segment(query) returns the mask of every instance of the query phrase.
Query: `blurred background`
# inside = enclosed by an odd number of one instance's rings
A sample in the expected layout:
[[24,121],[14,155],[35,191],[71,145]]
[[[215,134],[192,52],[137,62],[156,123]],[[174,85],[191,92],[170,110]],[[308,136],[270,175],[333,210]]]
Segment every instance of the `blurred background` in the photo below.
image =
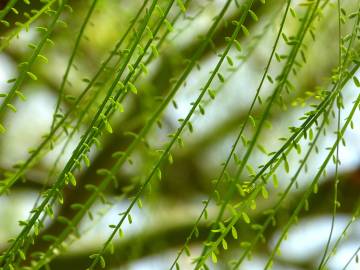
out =
[[[202,103],[205,113],[196,112],[191,121],[193,130],[183,132],[183,147],[174,146],[172,153],[173,164],[163,164],[161,180],[152,185],[152,191],[143,196],[143,208],[132,210],[133,223],[123,225],[124,237],[115,241],[116,251],[107,261],[107,269],[168,269],[193,226],[203,207],[202,202],[213,190],[212,180],[218,176],[244,120],[268,61],[285,9],[285,1],[256,1],[252,9],[258,17],[257,22],[249,17],[243,22],[251,34],[238,37],[243,51],[230,50],[234,63],[232,67],[224,63],[221,68],[224,84],[218,80],[211,85],[216,98],[205,95]],[[225,3],[225,0],[188,0],[187,12],[176,19],[171,32],[158,50],[160,54],[147,65],[148,73],[140,76],[136,82],[138,95],[128,95],[123,102],[124,112],[114,114],[111,120],[113,133],[101,136],[101,148],[92,148],[90,154],[91,166],[77,173],[77,187],[64,189],[64,204],[55,206],[55,213],[71,218],[74,214],[71,210],[71,204],[84,202],[90,194],[84,190],[86,184],[100,185],[101,177],[95,173],[100,168],[111,168],[115,161],[111,156],[114,152],[126,150],[132,139],[132,134],[138,134],[160,102],[154,97],[164,97],[172,87],[171,78],[177,78],[183,71],[189,58],[194,55],[213,20]],[[229,36],[235,28],[231,21],[239,18],[240,11],[233,2],[215,33],[212,45],[207,47],[182,87],[160,117],[161,125],[153,127],[146,137],[147,145],[139,145],[131,154],[131,162],[125,163],[118,172],[119,187],[109,187],[104,194],[107,200],[106,205],[99,200],[90,208],[95,218],[84,217],[80,224],[81,239],[70,237],[67,241],[69,246],[66,252],[54,258],[50,265],[52,269],[86,269],[89,255],[97,251],[106,240],[112,230],[109,226],[118,222],[120,212],[126,209],[134,192],[130,191],[123,197],[126,187],[136,187],[146,176],[158,157],[157,150],[162,149],[169,139],[168,134],[176,131],[181,120],[185,118],[208,78],[226,44],[224,37]],[[78,33],[92,2],[93,1],[69,1],[70,8],[65,9],[51,36],[54,45],[46,44],[40,53],[48,58],[48,64],[38,61],[31,67],[38,80],[26,79],[20,87],[27,101],[16,100],[13,104],[18,111],[2,113],[0,121],[7,130],[0,137],[0,179],[29,157],[28,150],[36,148],[50,130],[62,80]],[[319,89],[328,89],[334,70],[338,64],[338,18],[337,1],[321,1],[324,7],[313,28],[315,39],[309,34],[305,38],[307,60],[291,78],[294,89],[283,97],[283,102],[273,106],[266,126],[259,138],[260,147],[252,153],[249,162],[255,169],[270,160],[262,147],[268,152],[277,151],[283,142],[278,139],[290,136],[289,127],[301,125],[304,114],[317,99]],[[44,151],[22,178],[12,187],[11,192],[0,197],[0,250],[6,250],[8,240],[20,232],[18,221],[27,218],[41,190],[51,186],[71,155],[90,122],[106,93],[105,83],[113,77],[112,63],[93,87],[101,90],[75,130],[75,134],[70,138],[64,134],[58,137],[53,149]],[[72,97],[79,96],[116,44],[144,1],[100,0],[97,4],[83,35],[64,89],[64,98],[60,105],[60,112],[64,114],[73,106]],[[276,256],[273,269],[315,269],[320,260],[331,229],[335,165],[330,162],[327,167],[327,174],[320,179],[317,193],[309,197],[309,211],[300,211],[298,222],[290,228],[287,239],[281,243],[281,254]],[[32,50],[27,44],[39,42],[42,32],[37,28],[49,24],[52,17],[44,13],[30,24],[27,31],[14,22],[27,22],[24,12],[44,7],[47,1],[32,1],[30,6],[19,0],[15,6],[18,13],[11,11],[5,18],[11,25],[0,25],[1,46],[0,59],[0,93],[7,93],[12,86],[7,81],[19,75],[18,65],[30,57]],[[303,171],[277,215],[277,224],[265,231],[266,242],[257,244],[250,260],[246,260],[239,269],[262,269],[283,227],[318,170],[335,140],[336,120],[329,123],[317,142],[318,153],[312,153],[307,162],[307,172]],[[341,205],[337,210],[331,245],[339,238],[352,217],[360,199],[360,121],[358,112],[354,118],[354,128],[347,131],[344,137],[347,145],[339,147],[339,173],[338,200]],[[288,157],[290,172],[286,173],[282,166],[277,170],[278,188],[272,183],[268,184],[269,198],[257,200],[258,208],[251,213],[251,220],[260,224],[264,219],[263,211],[274,207],[279,193],[286,188],[309,146],[308,140],[301,140],[302,154],[291,153]],[[326,266],[332,270],[342,269],[360,246],[360,222],[355,219]],[[344,108],[341,112],[341,124],[343,124],[359,92],[354,83],[349,80],[342,92]],[[211,269],[229,269],[226,262],[237,258],[241,248],[237,240],[229,241],[229,249],[217,264],[208,263]],[[204,221],[199,224],[200,236],[192,241],[190,247],[193,255],[199,254],[209,231],[209,224]],[[63,229],[64,224],[47,219],[43,234],[59,234]],[[298,19],[288,14],[284,29],[284,33],[297,33]],[[265,101],[275,88],[271,80],[266,80],[259,95]],[[243,224],[239,224],[239,238],[250,241],[255,233]],[[350,13],[359,10],[359,1],[342,1],[344,11]],[[274,79],[281,71],[282,65],[273,59],[269,73]],[[303,1],[292,1],[291,7],[300,17],[304,11]],[[47,250],[49,243],[39,239],[29,251]],[[179,261],[182,269],[192,269],[191,257],[182,256]],[[342,24],[343,36],[350,34],[355,20]],[[265,106],[257,103],[252,114],[257,122]],[[281,38],[277,52],[286,55],[289,49]],[[214,218],[218,212],[218,205],[209,204],[209,217]],[[83,110],[72,116],[69,126],[74,127]],[[360,269],[354,257],[346,269]],[[245,129],[244,134],[250,140],[254,130],[250,127]],[[236,152],[241,158],[246,149],[240,144]],[[236,173],[236,165],[230,164],[228,171],[231,176]],[[173,8],[169,21],[176,18],[179,8]],[[84,109],[92,94],[79,106]],[[7,5],[5,1],[0,3],[0,9]],[[158,1],[164,7],[167,1]],[[248,173],[241,177],[248,180]]]

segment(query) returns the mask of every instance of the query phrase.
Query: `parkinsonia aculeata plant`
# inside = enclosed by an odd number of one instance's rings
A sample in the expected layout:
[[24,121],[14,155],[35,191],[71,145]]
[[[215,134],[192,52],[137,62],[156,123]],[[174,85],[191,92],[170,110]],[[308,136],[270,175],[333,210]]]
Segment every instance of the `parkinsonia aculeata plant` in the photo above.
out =
[[[0,91],[0,143],[6,143],[8,131],[16,127],[11,120],[29,102],[26,98],[29,84],[48,85],[57,95],[48,133],[28,153],[27,158],[6,169],[0,164],[0,195],[6,197],[16,193],[18,188],[31,182],[35,170],[44,170],[36,185],[38,192],[36,201],[26,219],[19,221],[19,232],[1,247],[0,269],[62,269],[71,266],[69,252],[85,232],[83,223],[90,232],[103,215],[93,215],[94,208],[101,206],[105,209],[116,203],[126,206],[104,231],[109,233],[95,249],[83,251],[87,254],[76,262],[77,269],[115,268],[154,253],[178,250],[168,260],[168,269],[218,269],[242,269],[246,259],[252,260],[254,255],[264,257],[263,269],[285,267],[297,264],[281,256],[280,247],[293,227],[313,209],[314,213],[322,207],[311,202],[321,197],[331,221],[326,243],[316,259],[305,263],[312,269],[325,269],[359,216],[359,196],[353,195],[342,202],[347,191],[346,176],[342,175],[341,150],[346,147],[346,137],[350,129],[359,130],[355,121],[360,105],[358,70],[360,63],[360,1],[325,0],[279,1],[251,0],[200,1],[192,0],[154,0],[134,1],[125,13],[124,3],[90,0],[83,3],[61,0],[11,0],[1,5],[0,16],[1,30],[0,51],[18,62],[16,75],[6,79],[8,87]],[[107,44],[98,44],[91,39],[101,31],[99,20],[108,5],[119,9],[123,17],[109,19],[106,27],[112,28]],[[215,179],[202,170],[200,164],[213,144],[220,142],[227,153],[218,155],[223,162],[213,171]],[[197,202],[194,215],[178,223],[176,214],[166,202],[185,200],[200,192],[190,200]],[[249,104],[239,101],[237,110],[231,110],[226,102],[229,87],[249,98]],[[176,178],[185,171],[189,171],[190,183],[180,183],[185,198],[179,199],[168,187],[180,185]],[[124,227],[125,223],[144,222],[135,245]],[[341,234],[334,234],[336,215],[342,211],[350,216]],[[196,144],[203,138],[196,131],[201,122],[208,122],[206,132],[214,141]],[[292,109],[298,116],[299,120],[292,120],[276,143],[282,128],[277,128],[285,117],[293,115]],[[57,65],[55,54],[63,49],[64,39],[67,44],[65,65]],[[157,204],[169,212],[166,222],[159,220],[152,205]],[[133,214],[136,206],[142,213],[150,211],[156,226],[149,226],[142,214]],[[44,168],[43,162],[56,149],[60,149],[52,165]],[[229,119],[213,118],[211,112],[214,108],[218,112],[227,112]],[[358,260],[358,246],[343,268]],[[27,32],[36,33],[30,42],[20,37]],[[181,116],[175,124],[171,120],[178,109]],[[46,69],[44,65],[56,66],[56,75]],[[332,160],[335,175],[327,175]],[[320,159],[320,167],[314,168],[311,162]],[[186,265],[185,255],[191,257],[192,266]],[[334,182],[326,191],[326,178]],[[251,81],[244,74],[244,70],[252,72]],[[191,97],[192,102],[184,101],[184,96]],[[325,194],[330,190],[331,200]],[[63,163],[67,152],[71,153]]]

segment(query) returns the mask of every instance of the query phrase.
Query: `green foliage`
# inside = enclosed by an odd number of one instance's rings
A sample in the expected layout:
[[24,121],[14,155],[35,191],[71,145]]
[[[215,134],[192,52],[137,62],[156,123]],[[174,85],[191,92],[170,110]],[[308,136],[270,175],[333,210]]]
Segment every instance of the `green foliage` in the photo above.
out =
[[[261,254],[261,242],[269,245],[263,269],[275,268],[283,263],[277,255],[292,227],[315,205],[314,201],[324,193],[322,183],[332,160],[334,167],[331,204],[331,229],[319,261],[311,262],[314,269],[327,269],[327,264],[351,227],[359,217],[360,205],[357,198],[350,200],[351,217],[340,236],[335,239],[333,232],[337,213],[341,210],[341,196],[342,182],[340,154],[348,131],[358,126],[353,122],[360,107],[360,96],[354,89],[359,88],[360,6],[356,1],[291,1],[225,0],[214,14],[195,0],[147,0],[131,3],[128,14],[115,27],[110,20],[103,28],[101,13],[109,6],[115,8],[111,1],[88,0],[83,3],[51,0],[34,2],[10,0],[0,9],[0,22],[5,30],[0,43],[0,51],[14,57],[18,63],[16,76],[7,80],[8,90],[0,94],[0,141],[12,127],[10,110],[17,115],[28,102],[26,88],[32,84],[48,84],[56,90],[57,97],[50,127],[37,146],[29,150],[26,159],[0,173],[0,195],[7,196],[30,179],[33,171],[39,168],[55,148],[60,149],[55,159],[43,174],[36,202],[26,219],[19,222],[20,230],[1,252],[0,269],[57,269],[60,260],[86,231],[82,224],[87,224],[91,230],[104,214],[92,214],[98,205],[107,210],[117,203],[127,205],[107,227],[110,231],[102,243],[96,243],[96,251],[86,251],[84,270],[116,267],[117,256],[122,256],[119,265],[145,257],[160,242],[167,249],[178,249],[169,264],[168,269],[183,269],[183,256],[191,256],[193,269],[212,269],[215,265],[225,269],[240,269],[247,258],[251,260],[253,254]],[[137,212],[151,211],[154,204],[163,207],[163,202],[168,205],[168,221],[157,220],[157,211],[152,210],[158,225],[142,224],[147,233],[139,233],[140,243],[127,233],[124,225],[132,227],[139,219]],[[191,200],[196,202],[196,214],[190,217],[185,213],[187,225],[183,228],[171,206],[171,201],[182,201],[197,192],[196,186],[207,186]],[[233,99],[226,89],[232,85],[249,97],[249,104],[241,103],[240,117],[220,98]],[[206,24],[205,30],[182,48],[181,40],[188,29],[198,30],[197,16],[213,16]],[[217,152],[221,165],[212,169],[205,150],[221,139],[226,152],[223,156]],[[329,64],[319,64],[317,54],[329,37],[335,44],[326,53]],[[287,132],[274,132],[283,116],[292,114],[292,110],[296,111],[297,120],[285,125]],[[303,180],[315,156],[321,150],[320,165],[307,183]],[[245,85],[239,83],[244,79],[240,72],[245,67],[250,71],[253,67],[254,88],[248,80]],[[55,54],[63,49],[65,39],[67,50],[64,66],[57,66]],[[32,41],[16,40],[17,35],[33,31],[37,33]],[[95,42],[96,36],[104,29],[110,29],[109,40]],[[222,110],[235,115],[234,121],[220,120]],[[205,163],[208,171],[202,174],[195,169],[195,163]],[[204,118],[210,123],[204,136],[199,124]],[[184,105],[184,98],[191,89],[191,103]],[[275,230],[279,233],[274,244],[270,245],[272,234]],[[189,178],[187,183],[178,183],[175,178],[183,179],[182,174]],[[56,75],[44,66],[56,65]],[[330,137],[331,145],[324,146],[321,140]],[[178,117],[174,125],[168,115]],[[204,59],[210,55],[213,61],[207,64]],[[16,49],[16,41],[20,44],[22,52]],[[213,104],[216,108],[215,118],[211,110]],[[186,194],[180,200],[175,193]],[[349,91],[352,99],[344,101]],[[308,73],[317,72],[312,79]],[[321,81],[316,75],[328,78]],[[174,223],[167,229],[166,222]],[[54,88],[53,77],[58,78]],[[107,58],[103,50],[109,51]],[[224,139],[230,136],[231,142]]]

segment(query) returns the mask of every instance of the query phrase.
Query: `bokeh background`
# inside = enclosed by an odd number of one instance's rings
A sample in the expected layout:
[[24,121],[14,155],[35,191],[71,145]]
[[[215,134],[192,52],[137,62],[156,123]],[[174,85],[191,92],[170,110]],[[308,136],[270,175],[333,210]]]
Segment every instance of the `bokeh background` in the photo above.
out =
[[[132,211],[133,223],[124,225],[125,236],[116,241],[117,251],[108,262],[108,269],[167,269],[193,225],[202,208],[202,200],[206,199],[212,188],[211,181],[217,177],[245,118],[271,52],[284,10],[285,1],[269,1],[264,5],[257,1],[253,8],[259,19],[258,23],[249,18],[244,22],[251,35],[239,37],[243,48],[242,52],[230,51],[235,63],[234,69],[225,64],[221,68],[225,83],[215,82],[212,86],[216,93],[214,101],[207,95],[203,103],[205,114],[197,112],[192,119],[193,133],[186,131],[183,135],[184,147],[175,147],[172,152],[174,163],[162,167],[162,180],[153,185],[151,194],[144,195],[143,208]],[[114,151],[125,150],[132,138],[129,132],[138,133],[158,104],[154,96],[165,96],[171,87],[170,78],[179,76],[186,64],[185,60],[192,56],[201,43],[200,36],[206,33],[213,19],[224,4],[224,0],[192,0],[189,4],[185,15],[181,15],[159,51],[159,56],[148,64],[148,73],[140,76],[136,83],[138,94],[129,96],[123,102],[124,112],[115,114],[111,121],[114,134],[101,136],[102,147],[92,149],[90,154],[91,166],[78,174],[78,187],[64,190],[65,203],[56,207],[55,212],[71,218],[70,204],[84,201],[88,195],[83,186],[90,183],[98,185],[101,179],[95,172],[100,168],[109,168],[115,163],[111,155]],[[111,232],[108,225],[116,223],[120,213],[130,204],[129,198],[120,196],[128,185],[140,182],[157,159],[156,149],[161,149],[168,139],[167,134],[175,131],[179,124],[179,119],[185,118],[199,92],[218,60],[217,53],[221,53],[226,44],[224,37],[234,30],[232,23],[222,23],[215,33],[212,46],[207,48],[198,61],[200,69],[194,69],[174,98],[177,106],[169,105],[161,117],[162,128],[154,127],[146,138],[151,148],[139,146],[132,155],[132,164],[126,163],[119,172],[120,186],[108,188],[105,195],[109,203],[96,202],[93,206],[94,220],[86,218],[80,223],[81,239],[71,238],[68,250],[51,262],[51,269],[84,269],[89,261],[88,256],[100,248]],[[26,80],[21,87],[27,101],[16,100],[15,104],[17,113],[9,111],[0,119],[7,131],[0,135],[0,178],[29,156],[28,150],[37,147],[50,128],[62,78],[78,32],[92,1],[69,1],[73,11],[66,10],[61,17],[64,23],[59,23],[51,36],[54,45],[46,45],[41,53],[48,58],[48,63],[36,63],[31,70],[39,80]],[[318,89],[329,87],[333,70],[338,65],[338,37],[337,1],[329,1],[314,28],[315,42],[309,35],[305,41],[307,61],[292,78],[295,89],[283,99],[284,103],[275,105],[268,118],[269,123],[258,141],[271,152],[280,148],[282,142],[278,138],[290,136],[289,127],[301,124],[300,118],[317,100]],[[18,220],[26,219],[42,189],[51,186],[89,124],[105,93],[96,99],[62,154],[67,137],[60,135],[53,150],[43,155],[12,188],[10,193],[0,197],[0,250],[6,249],[8,239],[15,237],[20,230]],[[85,30],[64,90],[66,95],[78,96],[86,86],[87,79],[93,76],[128,26],[131,19],[142,4],[141,0],[124,1],[100,0]],[[282,253],[276,257],[274,269],[315,269],[323,252],[330,231],[335,164],[329,163],[326,176],[321,178],[318,193],[309,198],[310,210],[300,214],[298,223],[293,225],[281,247]],[[36,19],[26,31],[17,28],[15,21],[26,21],[22,14],[30,9],[22,0],[15,6],[20,13],[10,12],[6,18],[11,26],[0,25],[0,93],[7,93],[11,86],[6,80],[17,77],[19,64],[32,53],[27,43],[36,43],[42,35],[36,27],[48,24],[50,17],[45,14]],[[360,198],[360,121],[358,113],[354,119],[354,129],[349,129],[345,136],[346,146],[340,146],[339,189],[338,194],[341,205],[337,212],[332,240],[333,245],[351,219]],[[263,269],[266,260],[283,226],[326,156],[328,147],[335,142],[336,120],[327,125],[327,132],[318,139],[318,152],[311,155],[308,162],[308,171],[300,174],[297,187],[293,188],[277,217],[277,225],[268,229],[265,234],[267,241],[256,246],[252,259],[245,262],[241,269]],[[291,172],[286,174],[282,167],[278,170],[279,188],[275,189],[273,184],[268,184],[269,200],[259,200],[257,210],[252,213],[251,219],[258,222],[263,221],[263,211],[274,206],[278,193],[287,186],[303,155],[292,154],[288,157]],[[356,219],[328,263],[328,269],[341,270],[360,245],[360,222]],[[342,91],[345,108],[341,112],[342,124],[359,92],[351,80]],[[211,269],[227,269],[226,261],[236,258],[241,246],[235,241],[231,241],[231,249],[217,265],[210,263]],[[192,242],[191,249],[197,255],[208,232],[207,222],[200,224],[200,238]],[[270,159],[258,149],[251,156],[249,162],[256,168]],[[55,233],[61,231],[62,225],[47,219],[45,232]],[[239,11],[234,3],[223,20],[229,22],[239,17]],[[297,30],[298,22],[289,15],[284,32],[292,33]],[[273,92],[273,83],[266,81],[260,95],[264,101]],[[346,11],[357,11],[360,1],[340,1]],[[180,262],[184,269],[192,269],[190,257],[182,256]],[[269,73],[275,78],[281,67],[274,59]],[[302,1],[292,1],[291,7],[301,15],[303,11]],[[64,99],[60,107],[63,114],[72,106],[71,99]],[[262,115],[263,106],[257,103],[254,109],[255,120]],[[240,238],[248,238],[252,234],[245,228],[239,228]],[[208,214],[214,218],[219,208],[211,203]],[[48,244],[40,240],[32,249],[44,250]],[[346,269],[360,269],[360,264],[353,259]],[[31,1],[31,8],[40,8],[44,5],[43,1]],[[351,30],[352,23],[342,25],[344,35]],[[285,54],[288,49],[281,40],[278,51]],[[48,176],[60,153],[60,160],[52,176]],[[102,80],[111,78],[113,70],[109,68]],[[249,139],[254,131],[248,127],[244,132]],[[229,174],[235,174],[236,165],[229,167]],[[244,148],[240,146],[237,151],[239,156],[243,156]],[[170,17],[174,18],[178,11],[175,7]],[[301,141],[304,150],[309,143]]]

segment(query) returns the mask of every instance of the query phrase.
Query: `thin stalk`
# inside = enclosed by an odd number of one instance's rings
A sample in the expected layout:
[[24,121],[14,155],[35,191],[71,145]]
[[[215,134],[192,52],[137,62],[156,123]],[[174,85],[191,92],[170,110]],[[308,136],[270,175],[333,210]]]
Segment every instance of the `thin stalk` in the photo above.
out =
[[[50,7],[57,1],[55,0],[50,0],[39,10],[35,13],[35,15],[28,19],[29,20],[21,24],[15,29],[11,31],[9,35],[6,36],[3,40],[0,45],[0,52],[2,52],[13,38],[19,35],[19,34],[24,28],[27,30],[33,22],[37,20],[40,16],[50,9]],[[10,3],[9,1],[8,5]]]
[[51,144],[51,143],[57,139],[54,138],[57,131],[62,127],[65,122],[76,110],[76,109],[85,96],[90,90],[110,62],[117,53],[120,48],[135,25],[149,0],[145,0],[127,29],[113,49],[107,58],[102,64],[100,68],[80,95],[76,100],[73,105],[70,109],[59,121],[55,126],[39,145],[31,154],[24,163],[20,166],[18,170],[7,179],[0,185],[0,195],[10,188],[18,179],[22,177],[25,173],[35,162],[38,157],[47,145]]
[[354,115],[356,110],[360,103],[360,96],[359,94],[347,118],[345,123],[342,128],[340,132],[340,136],[336,140],[330,150],[327,156],[321,166],[318,172],[302,198],[297,205],[293,213],[284,227],[283,231],[281,235],[275,245],[271,253],[264,269],[268,269],[271,265],[276,252],[289,229],[294,222],[300,211],[303,207],[307,198],[310,196],[324,171],[328,163],[331,159],[334,153],[344,134]]
[[350,257],[348,261],[345,265],[343,269],[344,270],[346,270],[348,266],[349,266],[351,262],[358,254],[360,250],[360,245],[355,251],[351,257]]
[[157,172],[159,168],[162,163],[168,156],[172,147],[178,139],[183,130],[189,121],[192,115],[199,104],[202,98],[205,94],[220,68],[234,41],[237,36],[241,30],[241,26],[247,15],[248,11],[251,7],[253,3],[253,0],[248,0],[244,5],[244,10],[243,14],[237,23],[236,29],[232,35],[230,40],[227,46],[222,54],[220,59],[216,66],[212,72],[210,77],[205,85],[202,89],[200,94],[194,103],[188,114],[174,135],[172,136],[173,138],[168,144],[164,150],[148,176],[134,197],[127,209],[122,213],[122,217],[118,223],[113,230],[113,231],[104,244],[102,248],[96,255],[93,261],[90,266],[90,269],[93,269],[100,261],[105,251],[115,236],[132,209],[142,194],[145,189],[149,184],[152,179]]
[[[286,64],[280,76],[280,80],[269,100],[267,105],[258,124],[255,132],[244,156],[241,160],[240,164],[235,177],[236,181],[232,182],[223,202],[215,223],[216,224],[220,221],[225,211],[227,205],[230,199],[233,195],[236,189],[236,184],[256,144],[257,140],[264,125],[266,119],[269,114],[273,104],[276,98],[280,93],[282,91],[295,60],[295,58],[306,33],[310,25],[314,18],[315,12],[320,1],[317,0],[316,4],[309,6],[308,12],[307,12],[299,30],[297,36],[298,43],[292,48],[290,55]],[[206,253],[207,247],[204,245],[201,257]],[[264,79],[264,75],[257,90],[258,92],[261,87]],[[199,269],[199,262],[204,262],[204,260],[200,259],[197,264],[196,269]],[[211,239],[214,234],[210,233],[208,241]]]
[[73,48],[64,74],[61,83],[59,90],[58,98],[57,101],[50,130],[53,130],[56,121],[58,110],[59,112],[61,102],[64,95],[64,91],[65,85],[67,81],[70,70],[77,52],[86,27],[95,8],[98,1],[99,0],[93,0],[93,1],[89,9],[81,26],[78,34],[76,38],[75,43]]
[[[277,203],[275,204],[274,209],[268,217],[263,224],[261,229],[254,238],[250,246],[246,248],[246,249],[238,260],[235,264],[232,269],[236,269],[240,266],[243,261],[255,246],[257,242],[261,239],[264,232],[270,224],[281,207],[283,202],[291,190],[292,186],[296,183],[298,177],[305,166],[307,161],[316,145],[317,142],[320,137],[321,133],[325,126],[328,115],[329,116],[332,106],[329,106],[329,109],[324,113],[324,117],[322,122],[313,141],[309,142],[310,146],[301,162],[301,163],[297,170],[291,179],[290,183],[285,190],[285,191],[281,193],[281,196]],[[274,170],[279,166],[281,162],[278,162],[275,166]],[[269,173],[265,181],[266,183],[271,174],[271,173]]]
[[3,19],[13,7],[16,3],[19,0],[12,0],[8,1],[6,5],[0,12],[0,20],[4,20]]
[[[8,109],[17,110],[11,107],[11,102],[13,98],[17,95],[17,91],[20,91],[21,84],[24,82],[27,77],[31,77],[32,79],[37,80],[36,76],[30,72],[30,69],[39,55],[41,50],[48,40],[56,25],[60,15],[62,12],[68,0],[63,0],[65,1],[61,1],[58,8],[53,16],[51,23],[43,35],[38,45],[36,45],[32,54],[28,61],[22,63],[21,67],[20,74],[16,79],[8,93],[0,106],[0,122],[4,116],[5,110]],[[1,191],[0,194],[1,196]]]
[[[173,269],[176,265],[180,257],[189,243],[196,231],[197,227],[206,211],[207,208],[215,194],[216,189],[221,183],[231,159],[241,138],[242,134],[247,123],[249,117],[246,117],[244,122],[233,144],[230,152],[225,162],[219,175],[216,180],[213,191],[208,197],[204,204],[204,206],[193,227],[191,231],[184,244],[177,254],[175,259],[169,269]],[[278,33],[270,56],[261,81],[260,85],[257,90],[254,98],[249,110],[248,114],[249,116],[251,112],[260,93],[260,89],[268,71],[269,67],[280,37],[284,24],[289,8],[291,1],[288,1],[282,21],[280,25],[280,28]]]
[[337,248],[341,242],[346,236],[346,234],[353,223],[359,218],[360,210],[360,200],[357,204],[357,207],[355,207],[355,210],[353,215],[348,222],[340,235],[334,244],[331,250],[328,254],[323,264],[324,268],[326,266],[333,253],[334,255]]
[[154,10],[158,0],[154,0],[148,12],[137,37],[129,53],[124,65],[121,69],[102,104],[99,109],[94,118],[89,128],[78,145],[70,159],[67,163],[64,169],[53,186],[49,191],[40,205],[40,206],[35,209],[33,214],[31,218],[29,219],[27,224],[22,230],[16,239],[12,243],[4,255],[4,259],[7,267],[10,264],[12,259],[9,258],[13,250],[16,250],[18,246],[22,245],[23,239],[27,236],[30,231],[32,227],[40,216],[43,210],[48,204],[51,199],[52,198],[57,196],[59,190],[61,190],[65,184],[65,176],[76,166],[80,152],[81,148],[83,148],[84,142],[86,145],[86,140],[89,134],[92,133],[94,125],[96,121],[100,116],[107,102],[115,88],[121,76],[125,69],[127,62],[130,61],[132,54],[135,50],[143,32],[144,32],[151,15]]
[[[339,155],[339,144],[336,149],[336,159],[335,170],[334,183],[333,190],[334,188],[333,200],[333,204],[331,224],[329,236],[325,247],[324,252],[317,270],[323,269],[323,264],[327,254],[330,245],[335,223],[335,219],[338,205],[337,199],[339,178],[338,180]],[[338,31],[339,53],[339,77],[342,78],[342,68],[343,70],[342,61],[342,57],[341,50],[342,46],[341,37],[341,16],[340,11],[341,7],[340,4],[340,0],[337,1],[338,21]],[[338,104],[337,127],[337,136],[340,136],[339,132],[340,130],[340,124],[341,108],[342,104],[340,101]],[[341,97],[340,94],[337,97],[339,101]]]

